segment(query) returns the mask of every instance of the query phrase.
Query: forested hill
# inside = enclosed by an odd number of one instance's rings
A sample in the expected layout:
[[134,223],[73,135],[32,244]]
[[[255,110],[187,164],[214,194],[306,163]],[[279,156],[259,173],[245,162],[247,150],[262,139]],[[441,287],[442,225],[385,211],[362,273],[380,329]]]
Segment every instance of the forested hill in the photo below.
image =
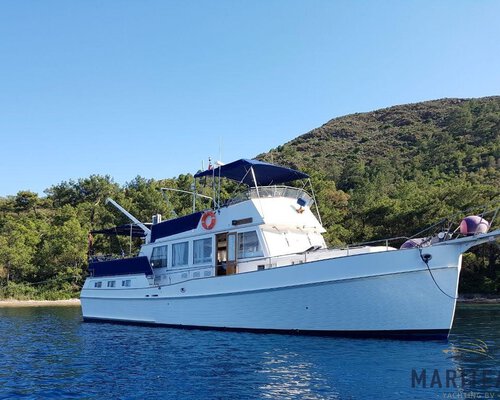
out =
[[[267,153],[259,155],[260,159],[308,171],[314,178],[319,203],[328,231],[327,237],[332,244],[363,241],[385,237],[414,234],[423,228],[458,211],[487,206],[498,207],[500,188],[500,96],[475,99],[444,99],[397,106],[365,113],[359,113],[333,119],[321,126]],[[464,269],[461,291],[500,292],[500,281],[498,272],[499,258],[498,246],[489,245],[464,256]]]
[[[392,107],[371,112],[355,114],[333,119],[322,126],[258,157],[265,160],[303,170],[311,175],[323,222],[328,231],[326,237],[331,246],[397,236],[409,236],[449,215],[475,207],[468,213],[478,212],[483,206],[498,206],[500,181],[500,96],[477,99],[446,99]],[[122,215],[104,202],[107,197],[112,197],[143,221],[150,221],[152,215],[159,213],[168,218],[190,212],[191,200],[189,196],[170,196],[167,202],[159,188],[166,187],[189,190],[194,178],[190,173],[175,178],[158,180],[138,177],[120,186],[109,176],[94,176],[56,184],[47,189],[44,197],[26,190],[0,199],[0,297],[57,298],[76,295],[87,273],[87,235],[90,230],[110,227],[128,222]],[[489,244],[465,254],[460,293],[500,294],[499,251],[495,244]],[[111,242],[96,235],[93,248],[102,253],[127,254],[130,247],[125,237]],[[210,184],[200,187],[205,194],[210,194]],[[223,186],[223,197],[231,185]]]
[[474,174],[478,180],[498,184],[500,160],[499,144],[500,122],[500,96],[475,99],[446,99],[396,106],[371,112],[354,114],[334,119],[315,129],[259,157],[266,160],[293,166],[300,169],[306,168],[318,170],[337,183],[338,188],[347,189],[359,187],[357,180],[364,173],[375,173],[383,170],[386,174],[395,174],[407,179],[414,179],[418,175],[424,173],[441,173],[447,175]]

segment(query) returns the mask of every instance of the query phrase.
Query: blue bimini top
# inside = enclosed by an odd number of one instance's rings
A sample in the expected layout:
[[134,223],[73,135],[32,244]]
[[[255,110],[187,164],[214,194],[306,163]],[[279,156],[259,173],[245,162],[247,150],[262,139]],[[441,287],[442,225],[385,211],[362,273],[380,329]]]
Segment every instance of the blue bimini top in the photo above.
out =
[[[308,175],[299,171],[284,167],[252,159],[241,159],[215,168],[200,172],[194,175],[195,178],[205,177],[203,176],[224,177],[254,187],[256,183],[259,186],[276,185],[300,179],[304,179],[309,177]],[[252,168],[254,172],[256,182],[254,182],[253,174],[250,172]]]

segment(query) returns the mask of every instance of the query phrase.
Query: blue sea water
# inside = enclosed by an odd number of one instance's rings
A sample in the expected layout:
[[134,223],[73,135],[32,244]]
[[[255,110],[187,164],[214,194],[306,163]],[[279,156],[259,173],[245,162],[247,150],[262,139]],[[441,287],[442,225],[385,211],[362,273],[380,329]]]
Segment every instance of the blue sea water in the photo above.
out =
[[459,305],[453,330],[448,342],[354,339],[171,329],[90,323],[82,323],[80,307],[0,308],[0,399],[316,399],[433,399],[500,398],[500,390],[498,381],[500,353],[500,305]]

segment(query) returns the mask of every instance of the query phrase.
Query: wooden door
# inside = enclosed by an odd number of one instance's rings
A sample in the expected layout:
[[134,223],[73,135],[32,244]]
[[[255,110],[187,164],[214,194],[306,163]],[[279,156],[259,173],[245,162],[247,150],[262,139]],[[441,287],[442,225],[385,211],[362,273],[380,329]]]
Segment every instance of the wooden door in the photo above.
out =
[[237,259],[237,233],[227,233],[227,253],[226,274],[228,275],[236,273]]

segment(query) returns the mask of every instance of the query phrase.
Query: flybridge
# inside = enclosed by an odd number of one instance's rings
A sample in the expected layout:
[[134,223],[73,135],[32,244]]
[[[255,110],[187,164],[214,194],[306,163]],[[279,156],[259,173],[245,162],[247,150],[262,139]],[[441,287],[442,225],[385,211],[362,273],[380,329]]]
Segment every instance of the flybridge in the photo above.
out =
[[[256,198],[261,198],[261,192],[266,192],[266,197],[274,197],[276,193],[276,185],[282,185],[289,182],[308,179],[304,186],[308,183],[311,191],[312,199],[309,205],[314,203],[316,215],[321,225],[322,222],[318,207],[315,199],[313,187],[308,175],[302,172],[289,168],[253,159],[241,159],[239,160],[200,172],[194,175],[194,178],[211,177],[218,180],[218,185],[214,185],[213,202],[216,209],[220,209],[221,205],[220,192],[220,182],[221,178],[229,179],[249,187],[250,189],[247,193],[254,191]],[[296,199],[299,205],[305,204],[306,201],[297,197]],[[230,200],[224,205],[234,204],[234,201]],[[193,205],[195,202],[196,193],[193,192]],[[235,197],[241,198],[241,194]],[[270,186],[274,189],[269,190]],[[274,193],[270,196],[269,193]],[[311,196],[307,195],[308,199]]]
[[[247,200],[264,197],[288,197],[295,198],[300,208],[306,205],[311,206],[315,201],[311,183],[307,174],[293,169],[252,159],[242,159],[203,171],[194,174],[195,181],[190,192],[177,189],[162,188],[162,190],[170,190],[193,195],[193,213],[161,222],[161,216],[155,216],[152,224],[143,223],[112,199],[108,198],[106,202],[111,204],[131,220],[133,224],[93,231],[92,233],[101,233],[111,235],[126,235],[131,237],[141,237],[145,239],[145,243],[153,243],[158,239],[182,233],[196,228],[203,216],[203,212],[196,212],[196,201],[198,197],[204,197],[212,199],[215,210]],[[222,204],[220,197],[220,182],[221,178],[229,179],[248,186],[248,190],[237,194],[236,196]],[[201,195],[196,190],[196,179],[205,177],[214,178],[213,197]],[[285,183],[306,178],[311,186],[312,199],[303,189],[282,186],[275,186]],[[316,204],[315,203],[317,215],[321,224],[321,218]],[[214,184],[217,179],[218,184]]]
[[[139,256],[129,260],[137,259],[137,269],[133,268],[134,262],[116,261],[95,257],[89,268],[94,277],[113,275],[121,275],[115,268],[126,274],[144,274],[153,279],[153,284],[181,282],[199,277],[211,277],[249,272],[264,267],[260,264],[263,257],[274,257],[289,253],[302,253],[308,249],[325,249],[326,245],[321,235],[325,230],[310,209],[315,200],[303,188],[284,186],[284,182],[306,178],[310,184],[307,174],[292,169],[254,160],[245,159],[195,174],[196,180],[204,177],[213,178],[213,210],[196,211],[197,190],[196,184],[192,184],[192,192],[183,192],[193,195],[193,213],[161,222],[160,215],[154,216],[152,225],[145,225],[111,198],[107,200],[131,220],[134,224],[98,231],[94,233],[129,234],[130,238],[143,236],[144,240]],[[247,187],[228,200],[220,202],[221,178],[233,180]],[[153,267],[150,274],[144,267],[144,255]]]

